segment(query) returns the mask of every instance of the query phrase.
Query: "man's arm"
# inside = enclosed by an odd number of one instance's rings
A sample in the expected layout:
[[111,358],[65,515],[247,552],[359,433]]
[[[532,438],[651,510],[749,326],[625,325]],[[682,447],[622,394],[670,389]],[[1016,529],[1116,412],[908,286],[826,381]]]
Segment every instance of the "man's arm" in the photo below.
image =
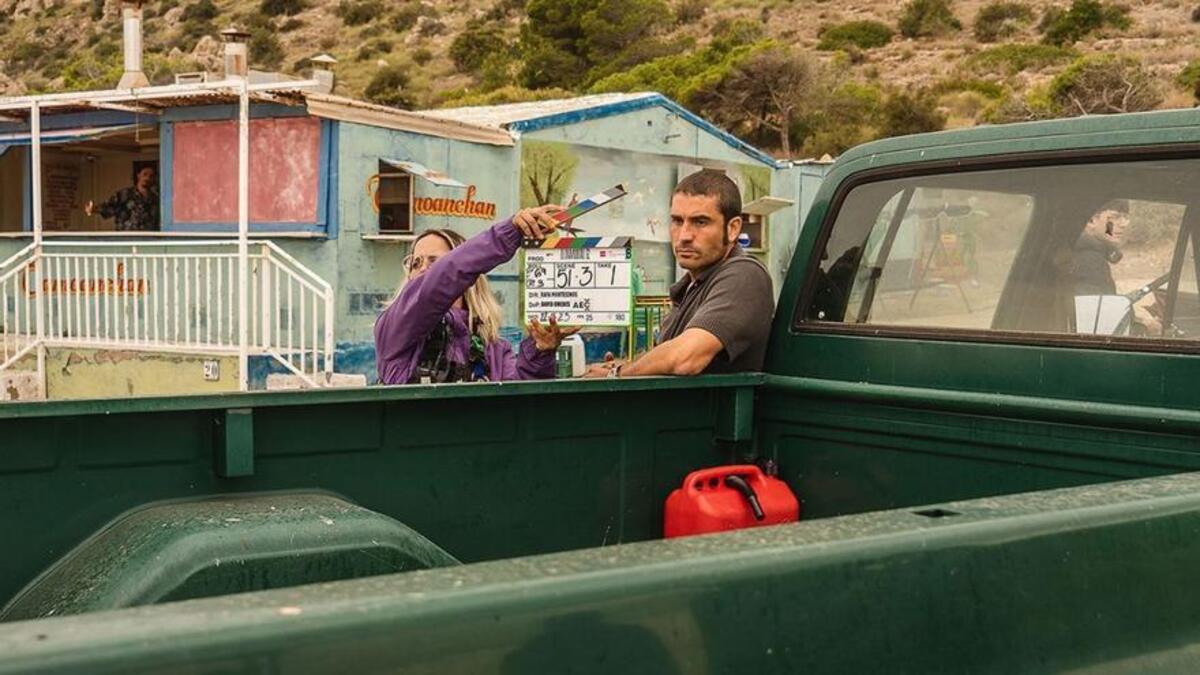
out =
[[123,190],[119,190],[114,193],[106,200],[100,204],[97,210],[99,214],[102,218],[109,219],[116,217],[124,200]]
[[[695,375],[704,372],[718,355],[733,362],[749,350],[763,347],[769,333],[774,304],[770,278],[765,270],[752,260],[728,262],[710,282],[708,294],[694,315],[689,319],[686,329],[675,338],[662,343],[642,357],[620,369],[619,376],[650,375]],[[607,375],[608,369],[602,365],[587,372],[590,377]]]
[[[682,376],[700,374],[724,348],[719,339],[707,330],[700,328],[689,328],[676,337],[658,345],[635,361],[621,366],[620,376],[678,375]],[[598,365],[590,368],[584,377],[607,377],[609,369],[607,365]]]

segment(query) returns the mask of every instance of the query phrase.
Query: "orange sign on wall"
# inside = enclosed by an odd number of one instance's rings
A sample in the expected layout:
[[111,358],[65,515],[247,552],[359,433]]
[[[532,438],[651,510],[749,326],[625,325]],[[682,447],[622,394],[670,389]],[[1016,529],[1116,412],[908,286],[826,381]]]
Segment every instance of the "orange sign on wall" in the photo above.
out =
[[490,220],[494,220],[496,213],[496,204],[491,202],[475,201],[474,196],[477,188],[473,185],[469,185],[464,199],[458,199],[427,197],[419,197],[414,199],[414,212],[418,215],[436,215],[475,218]]

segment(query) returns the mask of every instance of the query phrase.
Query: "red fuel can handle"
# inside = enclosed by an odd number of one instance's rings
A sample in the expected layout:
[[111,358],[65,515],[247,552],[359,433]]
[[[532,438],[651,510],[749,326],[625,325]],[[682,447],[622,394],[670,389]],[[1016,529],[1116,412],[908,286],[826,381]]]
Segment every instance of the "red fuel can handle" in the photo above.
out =
[[666,503],[664,523],[664,537],[669,538],[794,522],[799,519],[799,502],[786,483],[776,478],[767,476],[756,465],[732,465],[704,469],[693,472],[686,477],[682,486],[671,493]]

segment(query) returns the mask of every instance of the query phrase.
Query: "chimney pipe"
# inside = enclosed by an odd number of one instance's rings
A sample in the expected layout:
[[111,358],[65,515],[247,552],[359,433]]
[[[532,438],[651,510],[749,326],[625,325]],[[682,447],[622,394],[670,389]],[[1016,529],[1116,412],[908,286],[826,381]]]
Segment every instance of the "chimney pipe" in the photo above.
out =
[[327,54],[321,54],[310,59],[312,66],[312,78],[320,83],[320,91],[323,93],[332,93],[336,83],[334,68],[337,62],[335,58]]
[[143,13],[141,0],[123,0],[122,4],[124,63],[124,72],[117,86],[120,90],[148,86],[149,82],[143,71],[142,62],[142,23]]
[[228,28],[219,32],[224,44],[224,74],[226,79],[245,79],[248,75],[248,55],[247,42],[249,34],[236,28]]

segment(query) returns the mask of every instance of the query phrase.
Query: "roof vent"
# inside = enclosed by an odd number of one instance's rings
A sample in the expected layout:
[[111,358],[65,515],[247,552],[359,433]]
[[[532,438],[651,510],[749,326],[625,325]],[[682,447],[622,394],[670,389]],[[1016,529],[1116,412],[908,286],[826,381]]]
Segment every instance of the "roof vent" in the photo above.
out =
[[142,25],[143,13],[141,0],[123,0],[122,5],[123,33],[124,72],[116,88],[127,89],[149,86],[149,82],[143,71],[142,62]]
[[320,83],[320,87],[319,91],[323,93],[332,93],[336,82],[334,70],[337,60],[333,57],[327,54],[321,54],[310,59],[312,66],[312,78]]
[[224,45],[224,75],[226,79],[245,79],[248,75],[248,55],[247,42],[249,37],[248,33],[237,28],[231,27],[219,32]]

